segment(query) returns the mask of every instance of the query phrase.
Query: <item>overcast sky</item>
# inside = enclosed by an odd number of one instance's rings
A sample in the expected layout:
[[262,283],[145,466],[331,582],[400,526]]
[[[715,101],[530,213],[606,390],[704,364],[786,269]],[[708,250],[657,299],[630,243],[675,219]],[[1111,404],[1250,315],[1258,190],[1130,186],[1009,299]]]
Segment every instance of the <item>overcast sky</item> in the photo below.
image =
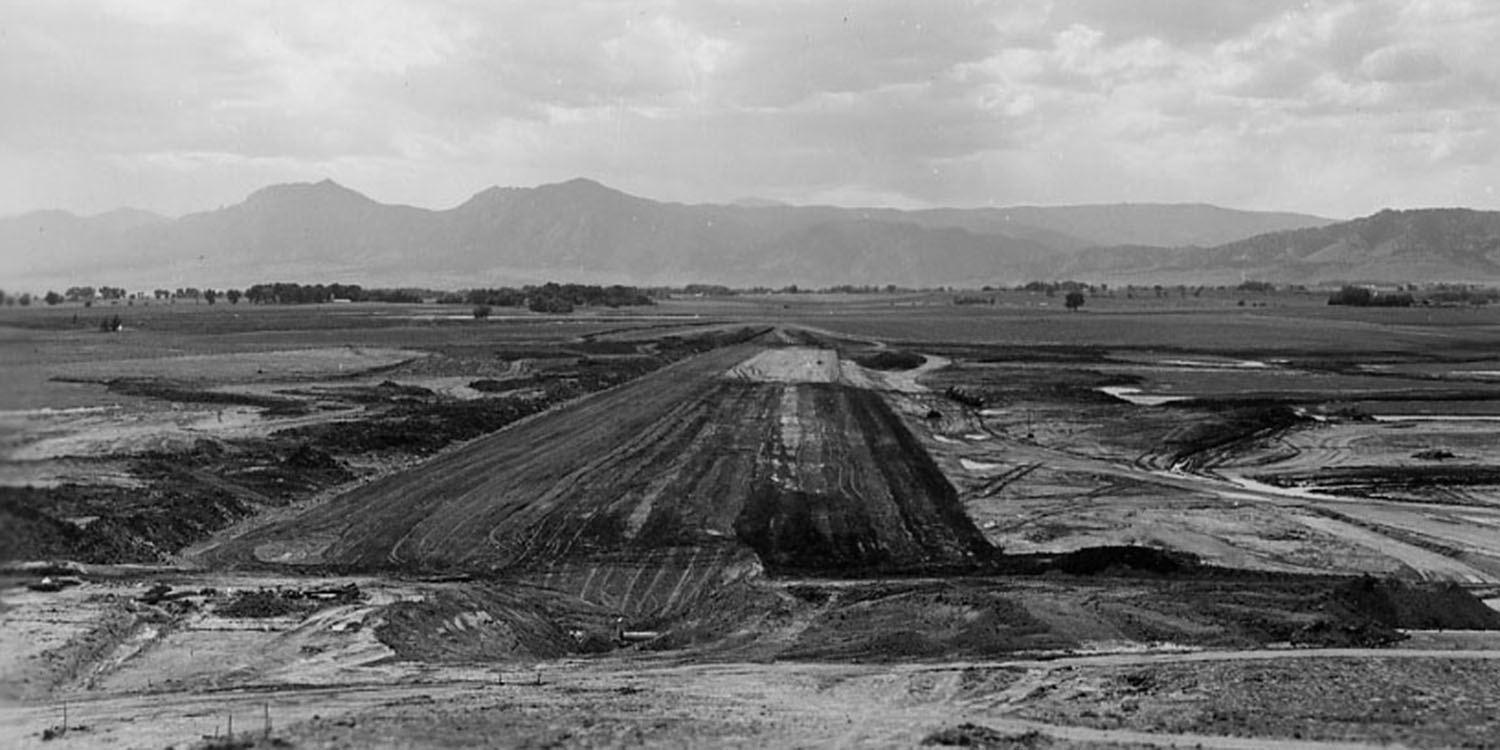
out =
[[1487,0],[1072,0],[1013,2],[686,0],[679,2],[400,0],[245,2],[193,0],[0,0],[0,216],[50,206],[91,214],[127,204],[173,215],[231,204],[265,184],[331,178],[381,201],[444,209],[491,185],[528,186],[585,175],[639,196],[688,202],[720,202],[750,196],[790,201],[893,206],[1047,204],[1136,201],[1201,202],[1349,217],[1388,207],[1451,205],[1500,208],[1500,3]]

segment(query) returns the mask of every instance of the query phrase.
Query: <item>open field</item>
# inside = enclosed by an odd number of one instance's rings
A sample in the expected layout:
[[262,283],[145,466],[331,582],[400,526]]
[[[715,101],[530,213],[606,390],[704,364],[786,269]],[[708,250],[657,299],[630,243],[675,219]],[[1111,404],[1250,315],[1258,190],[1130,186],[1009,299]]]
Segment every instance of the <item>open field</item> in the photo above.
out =
[[[66,747],[208,745],[228,727],[295,747],[992,744],[1034,747],[1345,747],[1394,741],[1425,748],[1492,741],[1499,625],[1500,525],[1500,433],[1471,418],[1500,404],[1500,382],[1490,378],[1500,318],[1489,310],[1341,310],[1304,294],[1241,308],[1229,299],[1091,299],[1084,312],[1064,313],[1042,296],[1007,292],[995,305],[954,306],[945,295],[795,295],[670,301],[643,313],[468,320],[438,307],[386,305],[117,310],[131,322],[117,335],[84,329],[65,309],[4,312],[2,370],[19,384],[0,414],[0,551],[11,566],[0,581],[0,735],[37,747],[70,707]],[[43,575],[79,577],[81,584],[50,593],[25,589]],[[1422,405],[1466,404],[1420,421],[1387,421]]]

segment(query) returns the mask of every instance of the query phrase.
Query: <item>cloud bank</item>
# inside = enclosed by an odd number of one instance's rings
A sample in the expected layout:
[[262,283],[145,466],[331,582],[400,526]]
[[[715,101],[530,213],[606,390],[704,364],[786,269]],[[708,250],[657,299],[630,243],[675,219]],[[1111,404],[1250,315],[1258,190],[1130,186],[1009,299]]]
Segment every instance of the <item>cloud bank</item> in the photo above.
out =
[[631,3],[449,0],[205,2],[182,0],[99,2],[0,0],[0,175],[0,215],[53,206],[88,213],[129,205],[175,214],[231,203],[266,183],[332,178],[385,201],[445,208],[490,185],[529,185],[585,176],[652,198],[701,203],[751,196],[789,201],[904,206],[1160,201],[1303,210],[1342,218],[1391,207],[1450,205],[1495,208],[1500,171],[1500,59],[1488,49],[1500,35],[1500,5],[1479,0],[1132,0],[1056,0],[1052,2],[755,2],[736,0]]

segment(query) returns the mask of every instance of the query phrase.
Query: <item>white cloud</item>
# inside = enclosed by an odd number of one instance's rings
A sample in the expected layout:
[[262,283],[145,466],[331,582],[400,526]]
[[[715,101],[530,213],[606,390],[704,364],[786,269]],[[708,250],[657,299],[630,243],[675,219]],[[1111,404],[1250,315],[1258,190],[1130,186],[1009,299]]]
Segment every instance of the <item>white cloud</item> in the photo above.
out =
[[760,195],[791,200],[869,200],[898,205],[1144,200],[1197,201],[1353,215],[1388,205],[1467,204],[1493,208],[1500,138],[1500,62],[1489,50],[1500,33],[1500,6],[1454,0],[1055,0],[1043,3],[873,1],[856,3],[653,0],[644,4],[382,0],[352,4],[324,0],[204,3],[193,0],[31,2],[0,0],[0,99],[9,103],[0,124],[0,214],[53,205],[94,212],[127,203],[176,213],[235,201],[266,182],[333,177],[380,199],[449,206],[488,184],[530,184],[584,175],[648,196],[693,201]]

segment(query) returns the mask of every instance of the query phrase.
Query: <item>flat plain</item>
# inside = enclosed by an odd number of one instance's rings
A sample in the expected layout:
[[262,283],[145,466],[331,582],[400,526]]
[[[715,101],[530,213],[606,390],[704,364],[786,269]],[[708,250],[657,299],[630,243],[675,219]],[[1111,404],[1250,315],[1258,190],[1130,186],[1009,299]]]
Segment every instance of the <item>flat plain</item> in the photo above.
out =
[[475,318],[435,305],[117,307],[125,329],[103,334],[80,307],[3,311],[0,376],[14,386],[0,397],[0,549],[8,563],[0,594],[0,733],[16,746],[225,747],[975,745],[1034,747],[1484,746],[1497,736],[1500,612],[1500,313],[1487,309],[1343,309],[1304,293],[1090,300],[1078,313],[1039,293],[998,292],[990,305],[954,305],[955,294],[769,295],[666,300],[646,310]]

